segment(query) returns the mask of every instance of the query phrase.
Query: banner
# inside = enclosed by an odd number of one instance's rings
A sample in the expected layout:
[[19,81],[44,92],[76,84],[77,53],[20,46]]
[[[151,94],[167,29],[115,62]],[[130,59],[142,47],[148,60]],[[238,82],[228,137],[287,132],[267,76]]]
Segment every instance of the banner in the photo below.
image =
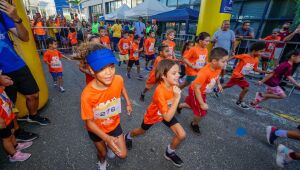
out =
[[233,0],[222,0],[220,9],[220,13],[227,13],[231,14],[232,12],[232,10]]

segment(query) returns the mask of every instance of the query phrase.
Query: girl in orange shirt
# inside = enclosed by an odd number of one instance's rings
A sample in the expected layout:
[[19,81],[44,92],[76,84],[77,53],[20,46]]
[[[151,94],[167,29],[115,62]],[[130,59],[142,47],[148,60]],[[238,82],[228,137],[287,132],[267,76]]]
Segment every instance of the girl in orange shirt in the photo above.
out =
[[183,61],[183,56],[187,54],[189,51],[194,45],[195,44],[191,41],[186,41],[183,47],[182,51],[181,55],[182,53],[182,58],[180,60],[180,69],[181,67],[180,71],[181,69],[180,76],[180,80],[179,78],[180,84],[181,84],[185,81],[181,79],[185,76],[185,68],[186,66],[184,62]]
[[201,32],[197,38],[196,37],[196,41],[198,44],[191,48],[183,57],[183,62],[185,62],[186,66],[186,79],[184,83],[180,85],[181,90],[182,89],[189,85],[193,81],[194,81],[196,77],[199,70],[204,67],[208,60],[208,53],[207,46],[210,42],[210,36],[209,34],[205,32]]
[[186,134],[183,128],[174,116],[179,102],[180,101],[181,91],[178,87],[179,71],[179,66],[174,60],[165,59],[160,62],[157,67],[155,73],[156,79],[159,83],[154,93],[151,104],[149,106],[144,116],[144,119],[140,127],[135,129],[131,131],[125,135],[126,144],[129,150],[132,148],[132,138],[144,134],[150,127],[159,122],[163,123],[173,131],[174,136],[170,145],[166,149],[164,157],[168,160],[172,161],[174,165],[179,167],[183,165],[183,161],[176,155],[175,150],[180,143],[185,139]]
[[70,31],[68,35],[68,38],[71,44],[72,48],[72,51],[74,55],[76,45],[78,44],[77,35],[75,28],[70,28]]
[[136,35],[135,37],[134,35],[134,42],[131,44],[130,49],[130,54],[128,63],[127,72],[126,74],[129,79],[131,79],[131,74],[130,74],[132,66],[134,65],[132,64],[135,64],[137,68],[137,79],[142,81],[143,77],[140,73],[140,66],[139,59],[139,55],[142,50],[143,49],[139,49],[140,37]]
[[[84,89],[81,96],[81,117],[85,122],[89,137],[94,143],[97,149],[99,162],[98,163],[98,169],[106,169],[107,164],[106,160],[107,150],[109,148],[120,158],[124,159],[127,155],[127,149],[125,143],[124,137],[120,123],[121,103],[121,95],[125,98],[128,114],[132,113],[132,106],[125,87],[123,79],[120,75],[115,75],[115,65],[117,61],[112,51],[103,47],[103,45],[92,43],[87,46],[86,52],[87,56],[83,55],[83,59],[87,61],[90,71],[95,78]],[[107,156],[111,157],[114,155],[110,154]]]
[[176,31],[172,29],[168,29],[170,30],[167,30],[166,35],[166,40],[165,40],[161,43],[164,44],[168,46],[169,48],[169,55],[171,55],[174,59],[175,57],[175,53],[176,43],[174,41],[175,36],[176,32]]
[[[155,59],[155,41],[156,43],[155,37],[155,33],[152,29],[149,33],[149,36],[145,39],[144,46],[146,62],[145,63],[145,70],[146,70],[150,71],[153,67],[153,66]],[[148,66],[148,65],[151,60],[151,65],[149,69]]]

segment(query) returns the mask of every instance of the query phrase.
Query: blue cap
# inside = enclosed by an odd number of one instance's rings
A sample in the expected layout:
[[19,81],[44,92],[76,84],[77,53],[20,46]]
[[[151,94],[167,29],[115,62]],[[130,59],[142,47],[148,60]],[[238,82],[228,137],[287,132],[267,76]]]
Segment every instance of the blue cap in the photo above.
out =
[[86,59],[88,64],[92,69],[93,71],[97,72],[104,68],[106,66],[110,64],[116,64],[118,62],[115,57],[112,51],[108,49],[99,49],[101,50],[97,50],[89,54]]

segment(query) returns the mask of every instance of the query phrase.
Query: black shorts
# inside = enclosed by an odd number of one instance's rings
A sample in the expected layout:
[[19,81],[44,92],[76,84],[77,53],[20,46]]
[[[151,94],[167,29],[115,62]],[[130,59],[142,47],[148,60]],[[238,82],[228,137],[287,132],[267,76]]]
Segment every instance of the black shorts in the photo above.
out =
[[11,130],[14,128],[14,122],[12,121],[9,125],[5,126],[7,127],[3,129],[0,129],[0,135],[1,139],[7,138],[11,136],[12,134]]
[[128,67],[132,67],[134,63],[137,67],[138,66],[140,65],[139,60],[129,60],[128,63]]
[[28,67],[29,66],[24,66],[24,67],[16,71],[9,73],[4,74],[8,76],[13,80],[14,84],[5,88],[5,91],[10,99],[11,99],[13,103],[15,103],[17,98],[17,92],[19,92],[24,95],[31,95],[36,93],[39,92],[39,88],[31,72]]
[[[174,117],[168,122],[164,120],[161,122],[164,124],[168,127],[170,128],[172,126],[178,123],[179,123],[177,119]],[[141,123],[141,128],[146,131],[155,124],[145,124],[144,121],[144,119],[142,125]]]
[[270,62],[270,58],[261,57],[261,62]]
[[[108,133],[107,134],[111,136],[116,137],[120,136],[123,132],[120,123],[115,129]],[[88,134],[90,138],[93,142],[101,142],[102,140],[101,138],[92,132],[88,131]]]
[[150,61],[155,59],[155,54],[151,54],[153,55],[145,55],[146,59],[146,61]]

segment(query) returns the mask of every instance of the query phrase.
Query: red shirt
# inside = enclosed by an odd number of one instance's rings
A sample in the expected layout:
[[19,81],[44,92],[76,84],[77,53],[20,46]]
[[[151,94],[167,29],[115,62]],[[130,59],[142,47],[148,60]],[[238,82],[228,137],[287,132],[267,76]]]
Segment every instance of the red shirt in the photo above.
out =
[[[274,54],[276,46],[277,46],[277,42],[266,42],[266,47],[263,55],[261,56],[263,57],[272,59],[274,58]],[[280,36],[276,36],[274,39],[272,36],[268,36],[263,39],[265,40],[280,41],[281,37],[280,39]]]

